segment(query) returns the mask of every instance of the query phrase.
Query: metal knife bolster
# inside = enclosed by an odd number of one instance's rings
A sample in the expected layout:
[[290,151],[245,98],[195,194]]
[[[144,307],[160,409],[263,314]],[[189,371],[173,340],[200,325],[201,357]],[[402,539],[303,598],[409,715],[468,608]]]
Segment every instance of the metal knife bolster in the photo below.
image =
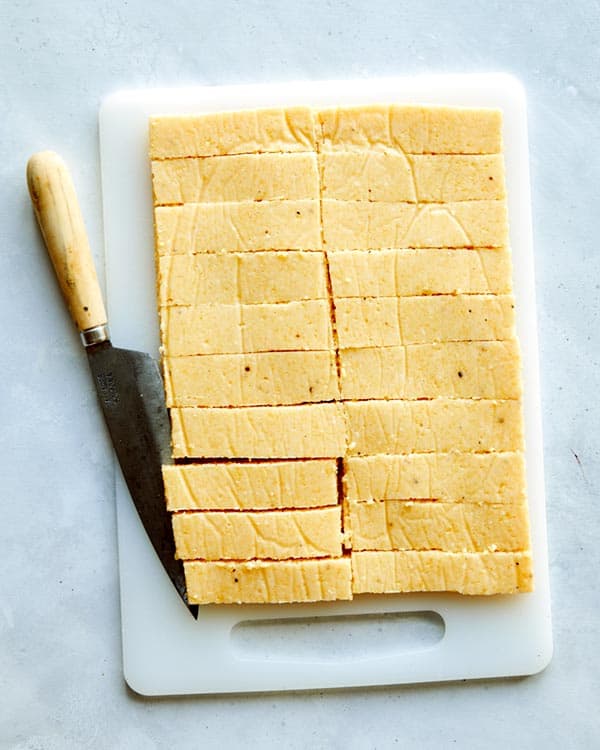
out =
[[85,348],[108,341],[110,341],[110,335],[108,326],[106,323],[97,325],[81,331],[80,336],[83,344]]

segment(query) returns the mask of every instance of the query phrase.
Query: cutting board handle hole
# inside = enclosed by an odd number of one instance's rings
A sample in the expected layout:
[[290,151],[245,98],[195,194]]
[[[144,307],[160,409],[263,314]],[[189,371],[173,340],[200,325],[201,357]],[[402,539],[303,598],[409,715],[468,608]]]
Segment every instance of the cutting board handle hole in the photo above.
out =
[[445,622],[438,613],[431,611],[418,612],[410,612],[281,619],[258,619],[239,622],[231,629],[231,640],[234,652],[241,659],[330,662],[341,661],[360,661],[428,649],[439,643],[445,635]]

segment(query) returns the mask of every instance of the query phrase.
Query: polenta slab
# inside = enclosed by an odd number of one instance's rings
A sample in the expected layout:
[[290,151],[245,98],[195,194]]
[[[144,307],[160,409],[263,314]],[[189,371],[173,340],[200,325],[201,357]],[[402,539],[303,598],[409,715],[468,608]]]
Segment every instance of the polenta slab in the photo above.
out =
[[377,105],[316,110],[300,107],[152,119],[150,131],[163,366],[171,415],[174,458],[187,462],[163,468],[179,556],[184,558],[190,602],[288,602],[352,598],[353,593],[450,590],[468,594],[511,593],[532,590],[523,447],[520,358],[515,332],[500,113],[495,110],[409,105]]

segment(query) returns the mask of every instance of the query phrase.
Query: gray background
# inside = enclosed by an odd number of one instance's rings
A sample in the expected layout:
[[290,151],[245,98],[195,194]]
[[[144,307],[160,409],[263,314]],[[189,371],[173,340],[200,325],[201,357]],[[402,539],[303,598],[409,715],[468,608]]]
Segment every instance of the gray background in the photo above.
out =
[[[600,10],[597,2],[482,3],[392,2],[168,2],[141,0],[115,3],[37,2],[0,4],[0,319],[2,326],[0,409],[0,465],[3,479],[0,512],[0,747],[21,749],[250,747],[273,748],[503,747],[590,748],[600,745],[599,592],[598,432],[600,251],[598,245]],[[23,172],[29,154],[44,147],[59,150],[72,166],[97,262],[102,260],[101,204],[96,114],[101,97],[121,87],[222,83],[500,70],[514,73],[524,81],[529,97],[531,156],[555,654],[550,667],[533,678],[411,687],[246,697],[140,699],[123,685],[121,669],[112,454],[76,334],[63,308],[28,205]]]

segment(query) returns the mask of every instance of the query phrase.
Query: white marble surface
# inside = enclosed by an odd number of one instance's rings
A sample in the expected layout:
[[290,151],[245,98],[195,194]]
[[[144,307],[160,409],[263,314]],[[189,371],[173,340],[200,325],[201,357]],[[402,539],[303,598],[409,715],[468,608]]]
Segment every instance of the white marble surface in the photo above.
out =
[[[0,4],[0,177],[0,318],[3,329],[0,450],[3,485],[0,524],[0,748],[40,750],[224,747],[297,748],[491,748],[500,747],[591,748],[600,745],[599,595],[598,435],[600,226],[598,207],[600,94],[600,12],[596,3],[443,3],[275,2],[52,2],[24,1]],[[534,678],[412,687],[227,698],[139,699],[122,681],[111,451],[78,339],[66,315],[34,225],[25,188],[24,169],[29,153],[48,147],[59,150],[72,165],[97,260],[103,257],[96,112],[102,96],[121,87],[384,75],[445,71],[505,70],[521,77],[529,93],[534,216],[541,351],[555,658],[547,670]]]

